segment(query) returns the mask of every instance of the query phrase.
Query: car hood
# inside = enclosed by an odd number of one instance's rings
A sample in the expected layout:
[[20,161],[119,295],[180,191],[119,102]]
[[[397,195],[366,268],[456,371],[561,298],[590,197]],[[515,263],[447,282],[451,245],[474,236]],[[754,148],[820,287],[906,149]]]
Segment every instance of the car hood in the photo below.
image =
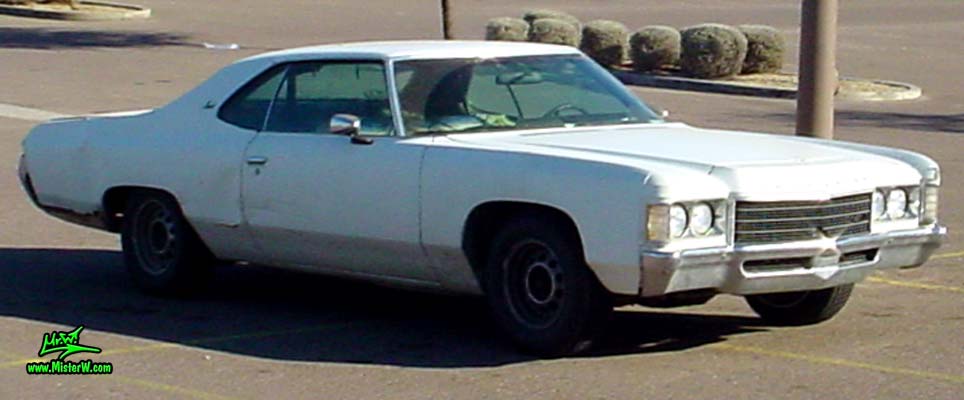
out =
[[[528,151],[549,154],[560,152],[564,154],[580,154],[581,158],[620,159],[630,163],[640,161],[648,165],[658,163],[705,173],[725,181],[734,192],[752,193],[756,197],[784,197],[790,192],[798,193],[797,197],[825,197],[856,190],[869,190],[877,186],[914,184],[920,181],[920,174],[909,165],[897,160],[857,150],[847,149],[789,136],[703,129],[679,123],[659,124],[521,132],[512,134],[450,135],[451,140],[513,147],[520,146]],[[646,168],[658,176],[658,169]]]

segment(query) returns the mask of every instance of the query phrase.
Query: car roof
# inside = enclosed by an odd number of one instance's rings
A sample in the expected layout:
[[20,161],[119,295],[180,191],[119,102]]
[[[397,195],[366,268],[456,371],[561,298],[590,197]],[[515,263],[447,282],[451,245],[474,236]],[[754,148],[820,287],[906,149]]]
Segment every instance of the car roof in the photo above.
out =
[[260,54],[241,61],[288,61],[317,58],[340,59],[344,58],[394,60],[456,58],[488,58],[539,55],[563,55],[580,54],[579,50],[566,46],[520,42],[484,41],[403,41],[361,42],[312,46],[295,48]]

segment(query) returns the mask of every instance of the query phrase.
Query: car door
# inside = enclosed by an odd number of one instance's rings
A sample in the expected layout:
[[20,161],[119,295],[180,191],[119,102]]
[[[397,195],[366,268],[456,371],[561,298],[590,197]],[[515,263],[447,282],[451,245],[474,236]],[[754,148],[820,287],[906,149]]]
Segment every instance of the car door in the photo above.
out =
[[[247,225],[266,263],[301,266],[426,281],[436,281],[419,243],[419,168],[424,148],[392,135],[394,128],[384,67],[381,62],[358,61],[295,62],[289,65],[271,108],[265,127],[247,147],[243,177],[242,202]],[[329,121],[334,114],[353,114],[361,119],[361,134],[374,140],[353,142],[348,137],[329,133]]]
[[[218,256],[231,260],[246,260],[256,254],[250,234],[246,231],[241,203],[242,171],[239,165],[243,162],[246,148],[263,127],[269,107],[284,76],[284,68],[272,67],[262,72],[242,85],[224,101],[220,107],[216,107],[218,97],[210,97],[203,107],[191,103],[191,108],[178,114],[180,125],[187,127],[184,135],[165,135],[163,143],[156,143],[154,153],[164,154],[164,162],[177,164],[168,171],[177,171],[184,176],[177,179],[180,205],[208,247]],[[253,68],[246,68],[244,77],[259,72]],[[173,154],[161,153],[165,148]],[[176,144],[172,140],[182,140]]]

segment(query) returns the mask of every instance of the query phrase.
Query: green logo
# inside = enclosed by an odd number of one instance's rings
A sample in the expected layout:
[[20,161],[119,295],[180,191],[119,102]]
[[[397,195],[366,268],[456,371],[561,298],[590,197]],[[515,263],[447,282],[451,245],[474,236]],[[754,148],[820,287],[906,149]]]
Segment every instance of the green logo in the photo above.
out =
[[79,353],[101,353],[101,348],[80,344],[80,334],[85,326],[79,326],[70,332],[56,331],[44,334],[38,356],[42,357],[49,354],[60,353],[57,358],[49,361],[26,363],[27,374],[39,375],[50,374],[78,374],[82,375],[95,374],[111,374],[113,370],[112,363],[97,363],[90,360],[83,360],[78,362],[66,361],[67,357]]
[[84,352],[95,353],[100,353],[102,349],[94,347],[79,344],[79,337],[80,333],[85,327],[79,326],[71,332],[64,332],[54,331],[50,333],[45,333],[41,348],[38,352],[38,356],[42,357],[48,354],[62,352],[57,359],[62,360],[71,355]]

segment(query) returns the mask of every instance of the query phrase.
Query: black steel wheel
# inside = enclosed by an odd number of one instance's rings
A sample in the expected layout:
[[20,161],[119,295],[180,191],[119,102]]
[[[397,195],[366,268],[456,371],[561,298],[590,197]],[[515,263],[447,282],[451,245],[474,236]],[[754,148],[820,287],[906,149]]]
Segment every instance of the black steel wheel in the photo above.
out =
[[546,243],[530,239],[516,243],[502,262],[505,273],[504,295],[509,299],[510,308],[517,320],[533,328],[539,329],[547,327],[557,320],[565,300],[565,283],[563,279],[563,271],[554,252]]
[[134,281],[144,290],[158,294],[170,294],[190,292],[204,285],[209,279],[212,272],[213,257],[184,218],[176,201],[166,194],[146,191],[135,193],[129,200],[124,215],[122,230],[122,245],[126,266]]
[[512,222],[505,226],[492,243],[483,279],[487,297],[496,321],[503,332],[523,351],[546,357],[556,357],[577,353],[588,348],[592,342],[603,330],[612,311],[612,305],[609,293],[605,291],[585,264],[578,240],[573,233],[558,229],[559,222],[546,217],[525,217]]

